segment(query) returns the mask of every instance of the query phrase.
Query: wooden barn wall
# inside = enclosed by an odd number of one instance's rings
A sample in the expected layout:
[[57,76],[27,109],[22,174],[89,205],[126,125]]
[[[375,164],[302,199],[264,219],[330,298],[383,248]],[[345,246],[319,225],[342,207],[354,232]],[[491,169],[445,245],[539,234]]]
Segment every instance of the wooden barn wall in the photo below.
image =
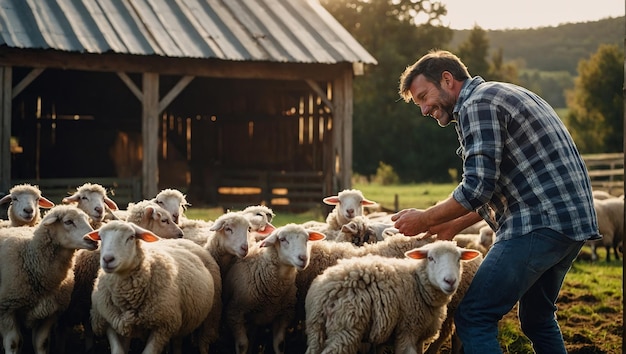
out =
[[[325,146],[330,146],[332,119],[330,111],[303,81],[297,81],[195,78],[183,92],[162,112],[159,133],[159,188],[173,187],[187,190],[196,205],[216,203],[215,185],[222,171],[232,169],[284,171],[321,171],[324,167]],[[141,162],[143,153],[141,143],[141,104],[116,74],[48,69],[15,99],[13,104],[12,135],[17,137],[23,152],[12,155],[12,178],[112,177],[141,177]],[[174,76],[160,76],[161,95],[168,91],[180,77]],[[14,68],[15,82],[28,73],[27,69]],[[131,79],[140,87],[142,76],[130,74]],[[318,82],[321,87],[326,88],[326,82]]]

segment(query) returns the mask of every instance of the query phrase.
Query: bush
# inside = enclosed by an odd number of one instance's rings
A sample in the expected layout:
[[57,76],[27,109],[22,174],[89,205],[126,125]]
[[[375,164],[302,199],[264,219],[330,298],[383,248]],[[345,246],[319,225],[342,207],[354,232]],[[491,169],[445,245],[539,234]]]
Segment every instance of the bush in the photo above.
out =
[[400,180],[398,174],[396,173],[391,165],[388,165],[381,161],[377,170],[376,175],[373,179],[375,183],[382,185],[391,185],[398,184]]

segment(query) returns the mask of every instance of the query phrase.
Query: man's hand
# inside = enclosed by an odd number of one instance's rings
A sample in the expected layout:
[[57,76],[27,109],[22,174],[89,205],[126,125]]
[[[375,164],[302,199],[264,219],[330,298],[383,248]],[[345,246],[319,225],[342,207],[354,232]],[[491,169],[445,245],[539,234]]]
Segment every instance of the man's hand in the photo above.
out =
[[424,216],[424,211],[412,208],[410,209],[405,209],[391,216],[391,220],[395,222],[394,227],[398,229],[400,233],[401,233],[407,236],[414,236],[421,233],[428,231],[428,225],[426,224],[426,220]]

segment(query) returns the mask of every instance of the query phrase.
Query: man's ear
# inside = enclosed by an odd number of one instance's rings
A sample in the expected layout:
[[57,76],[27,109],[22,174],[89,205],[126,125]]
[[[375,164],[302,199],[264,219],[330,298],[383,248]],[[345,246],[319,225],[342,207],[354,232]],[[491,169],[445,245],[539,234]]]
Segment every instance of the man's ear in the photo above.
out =
[[443,87],[450,88],[448,89],[452,88],[454,79],[452,74],[448,71],[444,71],[442,74],[441,85]]

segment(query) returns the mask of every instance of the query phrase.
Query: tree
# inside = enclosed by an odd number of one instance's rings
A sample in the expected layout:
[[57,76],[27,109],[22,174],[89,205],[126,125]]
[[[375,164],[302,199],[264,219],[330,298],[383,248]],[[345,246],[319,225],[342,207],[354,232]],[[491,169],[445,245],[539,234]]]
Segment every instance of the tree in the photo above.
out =
[[574,88],[566,94],[570,110],[565,120],[578,147],[584,153],[623,152],[623,131],[624,103],[622,94],[624,73],[623,54],[617,45],[600,45],[597,51],[587,60],[581,60],[578,65],[578,77],[575,81]]
[[466,41],[460,44],[456,55],[464,62],[472,76],[478,75],[487,78],[489,71],[489,63],[487,62],[487,58],[489,50],[489,41],[487,38],[486,32],[479,26],[475,25]]
[[[441,3],[421,0],[321,0],[324,7],[378,60],[378,65],[367,67],[365,76],[355,77],[354,90],[353,171],[368,177],[375,174],[381,161],[393,167],[403,182],[434,181],[450,181],[448,170],[460,166],[460,160],[453,152],[439,153],[438,144],[450,145],[450,152],[459,144],[453,129],[441,129],[429,118],[422,117],[417,107],[397,101],[399,77],[403,70],[432,48],[440,48],[451,40],[452,30],[438,25],[438,19],[447,12]],[[424,24],[419,25],[419,18],[425,18]],[[441,157],[434,159],[437,154]]]

